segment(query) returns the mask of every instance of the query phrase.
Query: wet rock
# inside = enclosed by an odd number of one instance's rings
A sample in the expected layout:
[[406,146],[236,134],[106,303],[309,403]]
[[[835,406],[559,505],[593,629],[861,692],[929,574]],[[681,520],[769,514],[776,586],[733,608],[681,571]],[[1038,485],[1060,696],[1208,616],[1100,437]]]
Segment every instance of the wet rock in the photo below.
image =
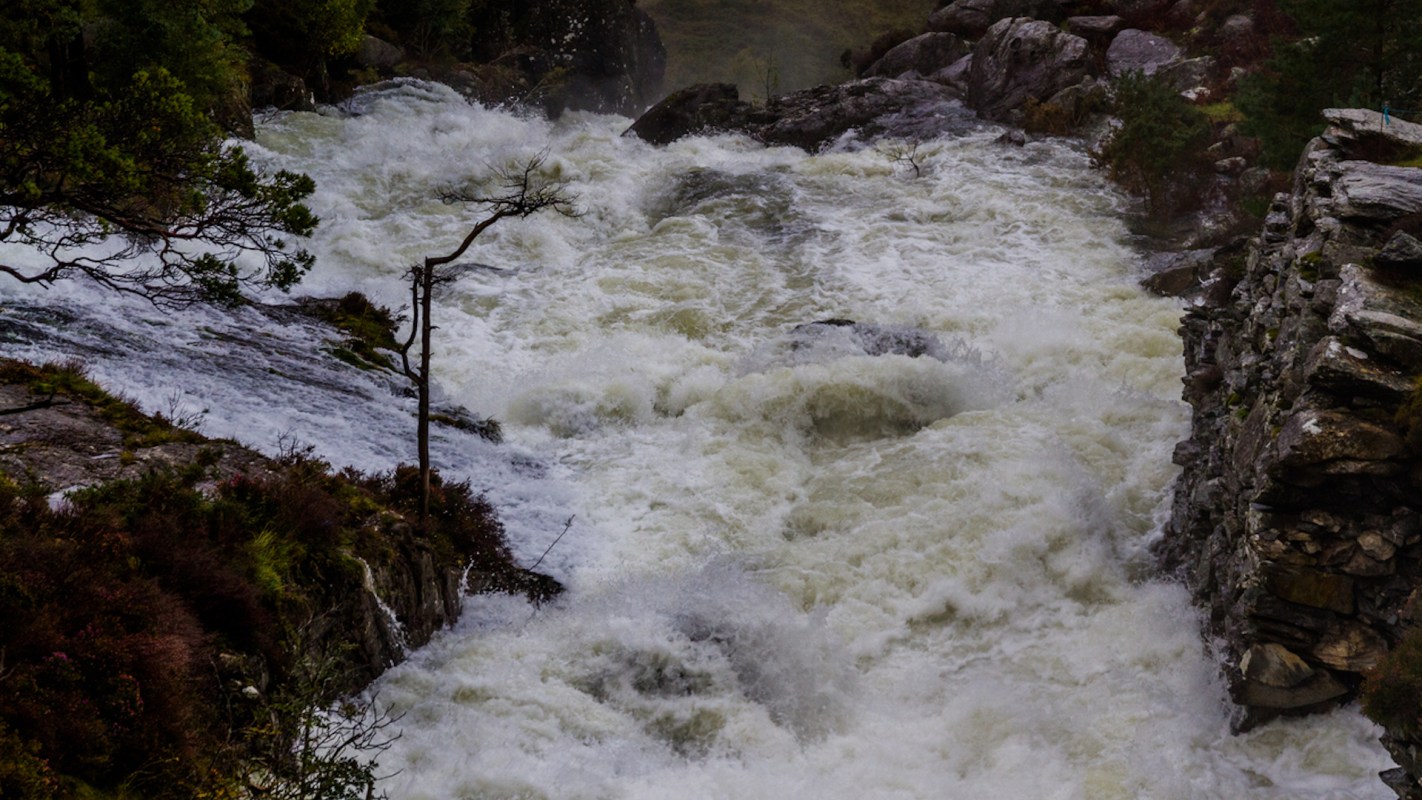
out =
[[1001,19],[989,29],[975,46],[969,75],[968,104],[986,119],[1005,121],[1031,97],[1043,102],[1068,87],[1081,83],[1089,75],[1090,61],[1086,39],[1062,31],[1050,22],[1020,18]]
[[953,33],[926,33],[905,42],[889,50],[866,71],[868,77],[898,77],[907,73],[913,73],[919,76],[931,75],[952,65],[970,52],[969,45]]
[[1298,686],[1315,675],[1316,670],[1310,666],[1300,657],[1282,645],[1275,643],[1268,643],[1251,647],[1242,658],[1240,664],[1240,672],[1246,679],[1269,687],[1286,688]]
[[[1317,706],[1348,695],[1348,689],[1330,674],[1322,671],[1302,683],[1291,687],[1276,687],[1253,681],[1246,682],[1235,694],[1235,701],[1244,705],[1272,709],[1299,709]],[[1249,725],[1241,725],[1241,729],[1248,729]]]
[[623,135],[634,135],[653,144],[664,145],[683,137],[716,130],[732,130],[746,122],[753,110],[750,104],[740,100],[737,86],[728,83],[696,84],[673,92],[639,117]]
[[941,341],[931,334],[916,328],[856,322],[852,320],[836,318],[817,321],[800,325],[792,329],[792,334],[816,336],[827,330],[840,330],[849,333],[867,356],[900,355],[916,358],[924,356],[941,359],[946,356],[947,350]]
[[1107,68],[1110,75],[1115,76],[1134,71],[1151,76],[1164,67],[1180,60],[1182,51],[1178,46],[1164,37],[1137,29],[1126,29],[1117,34],[1108,48],[1106,54]]
[[816,87],[780,96],[764,108],[741,102],[733,84],[703,84],[676,92],[643,115],[625,133],[661,145],[687,135],[711,131],[742,132],[769,144],[796,146],[809,151],[818,150],[853,131],[866,140],[880,135],[929,136],[968,125],[951,89],[928,81],[869,78],[838,85]]

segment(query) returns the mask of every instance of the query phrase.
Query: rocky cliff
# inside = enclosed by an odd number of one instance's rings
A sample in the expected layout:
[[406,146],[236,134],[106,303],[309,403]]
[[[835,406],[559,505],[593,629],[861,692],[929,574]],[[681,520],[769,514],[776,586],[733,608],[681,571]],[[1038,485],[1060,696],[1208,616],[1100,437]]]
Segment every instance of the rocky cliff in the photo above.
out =
[[[1418,414],[1422,368],[1422,169],[1412,166],[1422,149],[1422,128],[1361,110],[1329,110],[1330,128],[1304,151],[1290,192],[1276,195],[1261,234],[1240,246],[1224,248],[1197,268],[1198,290],[1182,324],[1186,361],[1185,398],[1193,407],[1193,435],[1176,449],[1175,460],[1184,467],[1162,553],[1166,566],[1183,576],[1203,610],[1237,709],[1234,725],[1242,730],[1277,716],[1327,708],[1355,696],[1365,675],[1382,662],[1418,613],[1422,567],[1422,420]],[[1404,796],[1418,796],[1416,777],[1392,776]],[[1404,767],[1415,763],[1394,731],[1392,750]]]

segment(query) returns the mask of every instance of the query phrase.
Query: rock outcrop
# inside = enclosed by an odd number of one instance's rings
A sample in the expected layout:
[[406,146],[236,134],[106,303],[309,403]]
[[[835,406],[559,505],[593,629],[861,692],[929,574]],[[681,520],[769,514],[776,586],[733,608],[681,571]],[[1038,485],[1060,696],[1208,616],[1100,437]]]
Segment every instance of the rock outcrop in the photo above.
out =
[[1399,624],[1422,595],[1422,454],[1417,406],[1422,360],[1422,276],[1400,264],[1413,262],[1408,240],[1422,232],[1422,169],[1380,164],[1362,159],[1380,147],[1409,148],[1422,127],[1396,123],[1386,128],[1376,111],[1326,111],[1332,127],[1308,146],[1298,167],[1292,192],[1276,196],[1262,232],[1243,249],[1218,253],[1183,324],[1187,374],[1184,397],[1193,407],[1193,437],[1177,446],[1175,459],[1184,467],[1162,551],[1166,566],[1181,573],[1207,616],[1242,730],[1275,716],[1324,709],[1355,694],[1363,673],[1378,664],[1402,635]]

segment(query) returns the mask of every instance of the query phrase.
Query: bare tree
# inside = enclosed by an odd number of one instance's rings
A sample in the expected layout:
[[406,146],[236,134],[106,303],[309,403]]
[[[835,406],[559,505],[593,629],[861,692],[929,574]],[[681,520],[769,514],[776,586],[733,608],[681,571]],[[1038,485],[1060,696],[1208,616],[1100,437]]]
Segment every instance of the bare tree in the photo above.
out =
[[[442,202],[467,204],[483,209],[484,213],[454,250],[444,255],[428,257],[422,263],[411,266],[406,276],[410,286],[412,315],[409,335],[400,350],[403,373],[416,387],[418,399],[418,454],[421,483],[420,524],[424,526],[429,513],[430,481],[429,431],[430,415],[430,362],[433,324],[431,317],[432,295],[437,286],[451,282],[456,277],[447,268],[468,250],[479,236],[501,220],[510,217],[524,218],[548,209],[567,216],[578,216],[573,197],[568,191],[566,180],[545,175],[543,170],[548,154],[546,150],[519,165],[496,170],[496,188],[491,195],[475,189],[448,190],[441,194]],[[412,365],[411,352],[417,340],[421,343],[417,365]]]

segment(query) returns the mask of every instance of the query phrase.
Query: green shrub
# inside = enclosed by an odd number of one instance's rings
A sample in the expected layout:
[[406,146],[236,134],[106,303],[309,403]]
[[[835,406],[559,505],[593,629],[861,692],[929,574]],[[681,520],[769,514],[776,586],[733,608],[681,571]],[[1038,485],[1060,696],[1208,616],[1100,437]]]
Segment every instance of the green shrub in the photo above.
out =
[[1209,143],[1211,131],[1208,119],[1199,109],[1189,103],[1165,80],[1138,72],[1130,72],[1121,76],[1116,83],[1111,109],[1120,122],[1097,156],[1113,178],[1129,190],[1144,194],[1152,214],[1167,214],[1190,202],[1198,188],[1192,178],[1208,171],[1202,169],[1206,159],[1204,149]]

